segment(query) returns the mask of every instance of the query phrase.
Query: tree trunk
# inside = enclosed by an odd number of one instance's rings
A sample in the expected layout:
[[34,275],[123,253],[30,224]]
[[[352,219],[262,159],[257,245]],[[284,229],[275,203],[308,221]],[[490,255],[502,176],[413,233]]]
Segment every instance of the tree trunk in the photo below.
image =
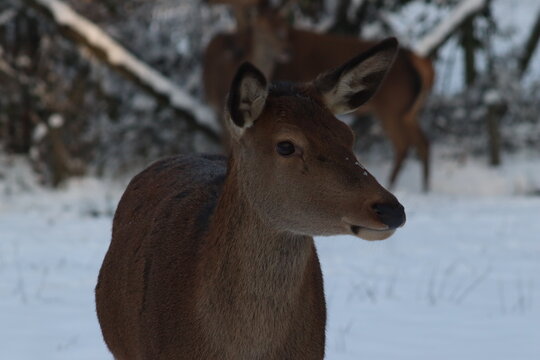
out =
[[501,165],[501,135],[499,127],[500,119],[502,119],[508,108],[501,96],[496,90],[490,90],[484,96],[484,100],[487,105],[486,122],[488,138],[489,165],[496,166]]
[[499,102],[489,104],[488,108],[487,117],[488,145],[489,151],[489,163],[493,166],[497,166],[501,164],[501,137],[500,133],[499,122],[502,117],[506,112],[506,106]]
[[474,83],[476,76],[475,46],[474,27],[474,17],[469,17],[463,24],[462,31],[461,44],[463,48],[464,54],[465,76],[465,81],[466,85],[470,86]]
[[363,0],[361,4],[357,7],[352,20],[349,16],[349,12],[351,8],[351,0],[340,0],[339,4],[338,4],[333,24],[328,31],[328,33],[342,34],[346,35],[359,36],[361,29],[370,1],[368,0]]

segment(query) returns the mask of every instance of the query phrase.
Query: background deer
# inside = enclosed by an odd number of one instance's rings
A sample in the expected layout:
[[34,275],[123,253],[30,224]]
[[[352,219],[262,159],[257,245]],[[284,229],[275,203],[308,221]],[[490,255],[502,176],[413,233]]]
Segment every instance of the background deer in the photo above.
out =
[[350,234],[373,240],[385,239],[406,221],[404,209],[394,196],[387,191],[358,163],[352,150],[354,137],[349,127],[333,115],[353,111],[372,96],[391,64],[397,50],[396,39],[389,39],[352,59],[340,67],[305,84],[279,83],[268,87],[265,75],[248,63],[242,65],[233,79],[227,103],[226,119],[231,139],[230,158],[205,155],[180,156],[159,161],[142,172],[132,180],[121,199],[114,218],[112,240],[101,269],[96,290],[97,312],[105,341],[116,359],[322,359],[324,355],[326,311],[321,271],[312,236],[321,235]]
[[267,78],[271,78],[277,64],[288,61],[290,50],[288,39],[288,27],[282,19],[283,15],[272,9],[259,8],[257,14],[249,13],[250,17],[236,8],[245,9],[236,5],[235,10],[236,17],[241,19],[237,24],[236,31],[231,33],[220,33],[213,37],[206,48],[203,57],[203,72],[202,77],[206,100],[214,110],[223,123],[222,113],[225,108],[225,99],[235,72],[242,62],[248,61],[256,65]]
[[[207,100],[217,113],[221,114],[224,107],[223,101],[235,69],[243,61],[248,60],[261,67],[266,75],[275,80],[308,81],[323,71],[337,66],[356,54],[375,45],[376,41],[368,41],[352,37],[324,34],[292,28],[283,19],[283,13],[266,7],[259,7],[257,15],[253,17],[252,26],[243,31],[227,34],[218,34],[209,44],[204,56],[203,82]],[[434,69],[431,60],[419,56],[407,49],[401,48],[387,77],[372,100],[358,110],[358,114],[372,113],[379,120],[384,131],[390,140],[394,151],[394,162],[389,179],[390,186],[394,186],[410,147],[415,148],[423,166],[423,189],[427,191],[429,187],[429,142],[418,122],[418,116],[432,87],[434,80]]]

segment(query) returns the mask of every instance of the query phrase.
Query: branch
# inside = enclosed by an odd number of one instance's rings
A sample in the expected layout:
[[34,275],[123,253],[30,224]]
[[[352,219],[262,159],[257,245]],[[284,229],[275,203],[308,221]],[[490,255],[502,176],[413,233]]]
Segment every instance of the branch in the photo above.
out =
[[520,58],[519,65],[518,69],[520,77],[523,77],[523,75],[526,71],[533,55],[537,47],[540,37],[540,10],[539,12],[534,25],[528,38],[522,57]]
[[45,14],[59,26],[62,34],[83,45],[97,58],[135,83],[148,93],[159,101],[169,106],[181,117],[186,120],[191,127],[204,133],[212,140],[218,142],[220,131],[216,123],[212,121],[213,117],[211,111],[204,105],[174,84],[158,72],[135,57],[96,25],[74,11],[60,0],[23,0],[30,6]]
[[264,1],[258,0],[207,0],[207,3],[211,5],[222,4],[239,6],[248,7],[253,7],[263,2]]
[[446,18],[429,34],[419,41],[415,47],[416,53],[422,56],[429,57],[435,54],[438,49],[452,36],[455,31],[459,28],[469,19],[475,16],[486,9],[489,4],[490,0],[462,0],[447,18]]
[[1,47],[0,50],[0,75],[4,76],[7,78],[12,79],[16,77],[15,73],[13,69],[7,62],[3,60],[1,56],[2,54]]
[[5,87],[6,87],[6,84],[15,82],[17,80],[15,71],[14,70],[3,58],[3,50],[1,46],[0,47],[0,86]]

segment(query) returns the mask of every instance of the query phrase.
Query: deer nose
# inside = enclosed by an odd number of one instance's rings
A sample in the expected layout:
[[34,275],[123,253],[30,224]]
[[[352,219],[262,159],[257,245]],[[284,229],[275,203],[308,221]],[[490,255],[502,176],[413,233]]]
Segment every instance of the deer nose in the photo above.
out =
[[391,203],[377,203],[372,205],[372,209],[379,220],[381,222],[389,227],[389,229],[395,229],[401,226],[405,223],[406,219],[404,208],[399,202],[395,202]]

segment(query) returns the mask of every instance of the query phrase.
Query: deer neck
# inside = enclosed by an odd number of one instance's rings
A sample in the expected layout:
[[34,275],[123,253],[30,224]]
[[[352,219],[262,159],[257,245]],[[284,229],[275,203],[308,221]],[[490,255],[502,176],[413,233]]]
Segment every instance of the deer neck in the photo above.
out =
[[[238,172],[235,168],[234,161],[230,161],[230,168],[207,233],[207,244],[219,252],[219,259],[212,259],[216,263],[222,263],[219,267],[208,264],[209,268],[216,267],[217,275],[235,277],[242,282],[241,286],[247,291],[252,290],[262,291],[261,286],[271,287],[275,285],[282,289],[290,282],[296,282],[296,274],[290,272],[303,268],[312,249],[313,238],[275,229],[261,218],[238,186]],[[267,280],[266,284],[258,284],[257,280]],[[284,279],[284,274],[292,274]]]
[[274,339],[280,325],[282,330],[300,301],[309,261],[315,250],[312,238],[274,230],[261,219],[241,192],[238,183],[238,174],[233,164],[229,171],[206,237],[204,253],[208,255],[200,263],[202,280],[199,289],[199,312],[203,318],[207,317],[212,320],[205,323],[214,328],[206,330],[213,334],[223,334],[222,342],[227,343],[242,339],[253,344],[257,343],[260,349],[264,349]]
[[238,41],[236,43],[239,48],[245,51],[243,59],[249,61],[258,67],[267,78],[272,78],[273,73],[276,66],[277,58],[280,54],[276,54],[276,50],[272,46],[267,43],[271,40],[267,40],[271,35],[264,33],[253,27],[246,27],[238,30],[237,33],[237,37]]
[[251,49],[251,57],[250,61],[257,66],[266,77],[267,78],[272,78],[273,73],[276,66],[277,58],[280,55],[275,53],[277,51],[267,44],[268,40],[265,39],[269,36],[261,35],[256,30],[253,36],[253,43]]

